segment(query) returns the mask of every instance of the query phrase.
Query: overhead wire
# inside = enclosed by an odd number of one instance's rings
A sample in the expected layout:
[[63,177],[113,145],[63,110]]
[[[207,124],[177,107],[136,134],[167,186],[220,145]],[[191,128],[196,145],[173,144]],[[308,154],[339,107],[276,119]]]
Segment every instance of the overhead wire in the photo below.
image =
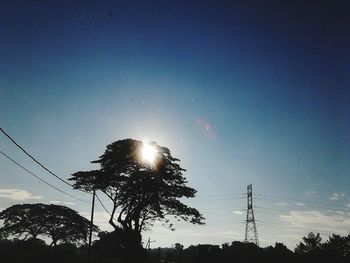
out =
[[[53,172],[48,168],[40,162],[32,155],[19,144],[7,133],[5,132],[3,128],[0,127],[0,131],[9,139],[21,150],[30,158],[36,163],[53,176],[62,182],[69,186],[74,188],[74,186],[70,183],[63,179],[59,176]],[[80,189],[76,189],[83,192],[91,194],[91,193],[82,190]]]
[[[307,207],[322,207],[330,210],[339,211],[343,211],[344,207],[340,207],[335,205],[322,203],[309,200],[299,199],[297,198],[279,197],[275,195],[261,194],[253,194],[261,197],[254,197],[254,199],[263,199],[291,200],[298,201],[306,203],[312,203],[316,205],[304,205]],[[0,131],[9,139],[22,151],[30,158],[41,167],[53,176],[70,187],[74,187],[72,184],[63,179],[48,168],[40,162],[32,155],[19,144],[7,133],[0,127]],[[85,203],[91,203],[84,200],[74,196],[64,191],[49,183],[35,174],[13,159],[6,154],[4,152],[0,151],[1,154],[15,164],[37,179],[58,191],[70,197]],[[208,195],[200,196],[192,201],[212,201],[227,200],[240,199],[245,198],[246,193],[241,193],[234,195],[227,194],[215,195]],[[104,210],[111,216],[111,214],[101,200],[97,194],[96,195],[97,199]],[[280,212],[285,212],[280,210],[262,207],[256,207],[254,208],[258,208]],[[256,220],[259,224],[263,223],[263,225],[269,222],[264,222]],[[76,189],[85,193],[90,193],[81,189]],[[207,213],[214,212],[213,210],[206,210]],[[328,207],[336,207],[340,209],[333,209]],[[292,226],[284,225],[286,227],[291,227],[296,228]]]
[[282,224],[270,223],[270,224],[267,222],[257,222],[257,226],[260,227],[271,227],[276,228],[276,224],[278,228],[281,228],[289,230],[293,230],[293,231],[298,230],[302,230],[311,231],[309,230],[316,232],[316,231],[324,234],[325,233],[331,233],[334,231],[326,229],[315,227],[309,227],[297,226]]
[[[304,202],[300,207],[315,208],[321,208],[326,209],[332,211],[350,212],[350,208],[343,206],[330,205],[318,203],[310,204],[304,204],[309,202],[305,201]],[[282,201],[286,199],[280,198],[265,197],[260,199],[270,200],[275,201],[273,200]],[[298,199],[298,201],[303,202],[303,200]],[[273,210],[271,209],[270,209],[268,210]],[[296,205],[298,205],[297,203]],[[265,209],[264,207],[263,209]]]
[[193,199],[191,199],[187,201],[196,202],[207,202],[212,201],[229,200],[239,200],[244,198],[246,197],[220,197],[216,198],[210,197],[211,198],[207,197],[203,198],[196,197]]
[[255,208],[259,210],[260,209],[272,211],[282,213],[284,213],[288,211],[278,210],[280,209],[269,208],[258,206],[252,206]]
[[[314,228],[296,227],[287,228],[281,227],[279,227],[280,229],[283,228],[283,230],[288,231],[293,231],[293,233],[297,231],[310,232],[317,232],[323,235],[329,235],[335,232],[331,230],[326,230]],[[276,226],[263,224],[257,224],[257,227],[261,229],[262,228],[267,227],[276,229]]]
[[29,170],[22,165],[6,154],[2,151],[0,149],[0,153],[6,158],[28,173],[36,178],[47,185],[56,190],[70,197],[85,203],[91,203],[84,200],[74,196],[62,190],[57,187],[46,181]]
[[102,206],[100,206],[100,204],[96,206],[95,205],[96,210],[101,213],[100,214],[108,223],[109,219],[105,214],[105,213],[102,208]]
[[[41,167],[46,171],[55,177],[62,182],[69,186],[74,188],[74,185],[73,185],[60,177],[40,162],[32,155],[26,150],[13,138],[7,133],[5,132],[3,128],[0,128],[0,130],[4,135],[30,158]],[[49,183],[32,172],[6,154],[4,152],[0,151],[1,154],[5,157],[24,170],[42,182],[53,188],[58,191],[70,197],[83,202],[86,203],[91,203],[84,200],[74,196],[68,193]],[[111,216],[111,214],[105,206],[97,194],[96,195],[96,196],[103,209]],[[82,192],[92,194],[89,192],[85,191],[81,189],[76,189]]]
[[[335,211],[339,211],[342,210],[343,212],[347,212],[350,208],[340,205],[323,203],[310,200],[279,196],[273,195],[264,194],[256,193],[258,194],[253,194],[254,198],[254,200],[259,200],[282,201],[291,200],[296,202],[298,201],[303,203],[304,204],[299,206],[309,207],[322,208],[323,208]],[[196,198],[189,200],[192,202],[206,202],[210,201],[229,200],[235,200],[247,198],[243,196],[238,197],[237,195],[222,195],[218,194],[220,195],[210,195],[206,196],[206,195],[202,196],[194,197]],[[293,203],[288,203],[290,204],[286,204],[286,205],[290,205]],[[277,211],[277,209],[273,210]],[[284,211],[280,211],[278,212],[282,212]],[[271,210],[273,209],[268,209]]]
[[[342,208],[344,207],[339,205],[333,204],[328,204],[315,201],[303,199],[290,197],[274,195],[272,194],[265,194],[257,193],[253,195],[261,196],[261,199],[269,199],[286,200],[297,201],[301,202],[314,204],[316,205],[333,207],[338,208]],[[254,199],[256,198],[255,196]]]
[[111,216],[111,214],[100,199],[98,195],[97,194],[96,192],[95,195],[97,199],[105,211]]

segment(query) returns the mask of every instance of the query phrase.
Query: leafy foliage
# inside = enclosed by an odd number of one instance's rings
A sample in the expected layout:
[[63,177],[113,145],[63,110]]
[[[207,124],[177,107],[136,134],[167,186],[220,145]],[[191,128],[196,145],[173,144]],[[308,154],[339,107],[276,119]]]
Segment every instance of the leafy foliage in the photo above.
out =
[[[98,160],[91,162],[101,164],[100,170],[86,171],[81,171],[73,174],[70,180],[74,180],[74,187],[88,191],[97,190],[101,190],[110,198],[113,203],[113,211],[109,222],[117,231],[118,227],[113,220],[115,214],[118,208],[118,215],[117,220],[125,230],[131,230],[138,233],[152,225],[155,220],[160,220],[165,224],[170,223],[166,216],[172,216],[196,224],[203,224],[203,217],[197,210],[182,203],[179,199],[183,197],[190,198],[195,196],[196,190],[185,185],[187,182],[183,175],[184,169],[179,166],[179,159],[172,157],[169,149],[165,147],[160,146],[153,142],[152,145],[157,151],[154,165],[144,162],[140,155],[143,144],[140,140],[126,139],[114,142],[108,145],[103,155]],[[172,228],[172,224],[168,225]]]
[[[170,248],[156,248],[148,250],[143,249],[136,253],[135,250],[128,250],[123,247],[119,241],[126,240],[121,236],[128,233],[119,233],[117,230],[112,232],[99,232],[99,239],[94,242],[92,249],[92,262],[98,263],[115,262],[129,262],[152,263],[167,262],[190,263],[209,263],[254,262],[327,262],[347,263],[350,262],[350,246],[349,248],[350,235],[345,236],[341,236],[333,234],[328,240],[320,245],[319,249],[319,253],[311,253],[299,254],[291,252],[283,243],[276,243],[275,246],[269,246],[265,248],[261,248],[252,243],[244,243],[236,241],[223,244],[221,248],[216,245],[192,245],[187,248],[178,243],[174,246]],[[86,246],[82,246],[78,248],[73,245],[67,244],[60,244],[54,249],[52,249],[40,240],[31,238],[27,240],[20,240],[16,239],[10,240],[0,239],[0,248],[1,262],[22,263],[22,262],[51,263],[61,262],[70,263],[81,263],[86,262]],[[139,258],[126,261],[127,254],[139,254]]]
[[[79,215],[76,211],[64,206],[50,205],[47,210],[46,218],[45,231],[47,235],[51,238],[54,245],[55,245],[59,242],[64,243],[69,243],[73,244],[84,243],[87,239],[89,233],[90,225],[90,221],[87,219]],[[97,227],[93,225],[93,231],[98,231]]]
[[295,252],[298,254],[305,254],[309,253],[316,252],[318,251],[321,245],[322,238],[321,238],[319,233],[316,234],[316,235],[312,232],[311,231],[308,235],[303,237],[303,242],[300,242],[295,249]]
[[[26,239],[35,239],[40,236],[45,237],[49,237],[52,241],[51,245],[56,245],[59,243],[69,243],[78,244],[86,241],[88,234],[90,223],[87,219],[81,216],[75,211],[65,206],[53,205],[47,205],[39,203],[37,204],[30,204],[14,205],[0,212],[0,219],[4,220],[3,227],[0,228],[0,236],[4,238],[7,237],[16,237]],[[97,231],[98,229],[95,225],[92,230]]]
[[20,238],[21,237],[25,239],[32,238],[36,238],[40,235],[45,234],[45,210],[47,206],[43,204],[35,204],[37,205],[29,204],[24,204],[22,205],[14,205],[0,212],[0,219],[3,219],[4,221],[3,227],[0,228],[0,236],[4,238],[4,237],[13,236]]
[[111,232],[100,232],[98,235],[99,239],[95,241],[92,247],[93,253],[95,259],[104,258],[115,259],[113,260],[121,259],[126,262],[144,262],[143,260],[146,256],[145,251],[138,243],[138,233],[120,228],[119,228]]
[[322,249],[326,251],[328,254],[332,254],[334,256],[350,256],[350,234],[347,236],[342,236],[334,234],[330,236],[329,235],[329,240],[328,240],[323,244],[322,245]]

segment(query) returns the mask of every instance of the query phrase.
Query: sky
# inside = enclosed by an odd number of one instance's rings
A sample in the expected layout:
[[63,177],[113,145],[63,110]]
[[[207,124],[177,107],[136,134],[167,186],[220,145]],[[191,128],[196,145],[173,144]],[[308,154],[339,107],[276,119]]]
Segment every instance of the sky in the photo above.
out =
[[[174,233],[158,224],[142,235],[155,241],[152,246],[171,246],[177,242],[187,246],[191,244],[220,244],[244,239],[246,208],[245,192],[248,184],[253,184],[254,210],[261,247],[283,241],[291,250],[309,231],[320,232],[324,241],[332,233],[347,235],[350,231],[350,158],[349,45],[349,4],[343,1],[69,1],[3,1],[0,13],[0,126],[35,157],[62,178],[68,179],[73,172],[99,168],[90,162],[102,154],[107,144],[125,138],[154,141],[169,148],[174,156],[180,159],[189,185],[197,190],[197,198],[183,201],[198,209],[207,218],[205,227],[176,222]],[[32,172],[70,194],[88,201],[84,203],[66,196],[42,183],[0,155],[0,210],[17,203],[50,203],[67,205],[89,218],[91,196],[73,190],[40,168],[4,136],[0,134],[0,149]],[[110,230],[107,213],[97,204],[95,222],[105,230]],[[98,193],[107,208],[112,208],[103,193]]]

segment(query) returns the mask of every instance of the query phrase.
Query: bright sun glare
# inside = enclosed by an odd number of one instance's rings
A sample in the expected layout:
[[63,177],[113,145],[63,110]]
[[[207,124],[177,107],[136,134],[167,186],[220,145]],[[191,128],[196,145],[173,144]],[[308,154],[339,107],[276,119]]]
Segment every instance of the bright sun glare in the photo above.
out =
[[154,147],[148,143],[147,142],[143,142],[143,145],[141,153],[142,155],[143,160],[151,164],[154,164],[155,159],[157,151],[156,151],[155,147]]

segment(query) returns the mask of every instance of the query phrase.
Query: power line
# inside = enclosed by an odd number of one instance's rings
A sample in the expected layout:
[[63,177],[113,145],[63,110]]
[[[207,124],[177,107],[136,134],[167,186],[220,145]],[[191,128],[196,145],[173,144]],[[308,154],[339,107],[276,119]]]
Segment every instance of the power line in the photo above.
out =
[[208,198],[215,197],[213,198],[218,197],[230,197],[228,198],[235,197],[246,197],[247,194],[245,193],[240,193],[232,194],[234,193],[231,193],[227,194],[218,194],[202,195],[197,195],[196,198]]
[[97,194],[96,195],[95,193],[96,197],[103,208],[111,217],[111,213],[110,213],[102,202]]
[[274,208],[269,208],[258,206],[254,206],[254,208],[260,209],[273,211],[276,212],[282,213],[289,212],[285,210],[273,209]]
[[[312,203],[310,204],[304,204],[300,205],[300,207],[317,208],[328,209],[326,210],[334,211],[349,212],[349,208],[342,206],[337,205],[321,204],[322,203],[304,201],[305,203]],[[261,199],[273,201],[276,200],[286,200],[282,198],[269,197],[265,197]],[[295,199],[293,200],[303,202],[301,199]],[[293,205],[297,205],[299,204],[295,204]]]
[[[58,179],[64,183],[70,186],[70,187],[74,187],[74,186],[57,175],[50,170],[45,166],[42,164],[37,160],[30,154],[21,146],[8,134],[1,128],[0,127],[0,131],[7,137],[20,149],[29,157],[35,162],[39,165],[45,170]],[[79,189],[78,189],[78,190],[82,191]]]
[[276,195],[266,194],[256,194],[254,195],[265,196],[261,198],[264,199],[270,199],[285,200],[296,201],[308,203],[325,206],[333,207],[337,208],[335,207],[343,208],[342,206],[334,204],[329,204],[315,201],[302,199],[298,198],[289,197],[285,197]]
[[276,225],[276,223],[271,223],[271,224],[264,222],[266,223],[258,223],[259,226],[268,227],[270,227],[276,229],[285,229],[289,231],[291,230],[296,231],[296,230],[311,231],[318,232],[322,234],[330,233],[334,233],[334,230],[323,228],[315,227],[311,227],[293,226],[292,225],[290,226],[281,224],[277,224],[277,228]]
[[[324,209],[337,212],[345,212],[343,213],[349,212],[350,208],[342,206],[333,206],[333,208],[330,207],[326,205],[319,205],[305,204],[299,207],[302,208],[307,208]],[[242,211],[246,211],[246,209],[240,208],[236,209],[233,207],[217,207],[213,208],[201,209],[200,208],[201,212],[209,213],[216,212],[221,212],[224,210],[230,209],[230,211],[226,211],[230,213],[233,211],[238,211],[236,210]],[[254,206],[254,208],[273,211],[276,212],[285,213],[291,210],[289,208],[284,209],[270,208],[259,206]],[[279,199],[273,198],[263,197],[265,198],[260,198],[262,202],[263,201],[269,202],[275,200],[282,200],[284,199]],[[211,199],[213,200],[208,200],[211,201],[220,201],[217,199]],[[294,205],[291,203],[287,205]],[[256,198],[253,199],[256,200]]]
[[60,192],[70,197],[85,203],[91,203],[89,202],[88,202],[72,195],[64,191],[49,183],[32,172],[16,161],[0,150],[0,153],[9,160],[21,168],[25,171],[33,176],[42,182]]
[[196,197],[192,199],[188,199],[188,201],[195,202],[205,202],[212,201],[229,200],[239,200],[247,198],[243,196],[241,197],[216,197],[212,196],[214,197]]

